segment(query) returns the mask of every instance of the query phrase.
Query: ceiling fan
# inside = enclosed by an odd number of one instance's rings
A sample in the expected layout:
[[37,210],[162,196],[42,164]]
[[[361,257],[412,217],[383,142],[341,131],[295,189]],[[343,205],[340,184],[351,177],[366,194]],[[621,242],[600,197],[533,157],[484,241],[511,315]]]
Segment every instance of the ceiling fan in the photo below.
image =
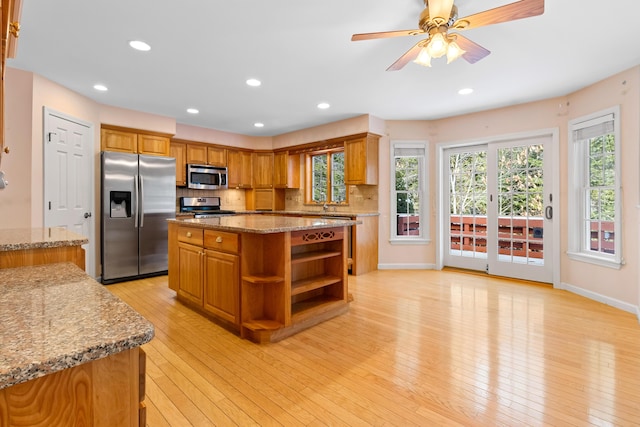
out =
[[499,23],[541,15],[544,11],[544,0],[522,0],[458,19],[458,7],[454,5],[454,0],[424,0],[425,8],[420,15],[418,29],[356,34],[350,39],[354,41],[405,36],[412,36],[426,34],[427,38],[422,40],[417,43],[389,67],[387,71],[399,70],[412,60],[422,65],[431,66],[431,59],[447,55],[447,64],[460,57],[472,64],[489,55],[490,51],[459,34],[450,34],[449,30],[461,31]]

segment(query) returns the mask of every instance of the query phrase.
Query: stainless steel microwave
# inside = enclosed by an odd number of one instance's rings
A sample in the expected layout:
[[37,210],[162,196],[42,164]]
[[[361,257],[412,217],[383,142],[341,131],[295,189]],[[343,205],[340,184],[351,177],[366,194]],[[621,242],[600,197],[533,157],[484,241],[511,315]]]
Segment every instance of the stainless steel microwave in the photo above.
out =
[[224,189],[228,189],[227,178],[227,168],[223,167],[206,165],[188,164],[187,167],[187,187],[193,189],[203,189],[207,190]]

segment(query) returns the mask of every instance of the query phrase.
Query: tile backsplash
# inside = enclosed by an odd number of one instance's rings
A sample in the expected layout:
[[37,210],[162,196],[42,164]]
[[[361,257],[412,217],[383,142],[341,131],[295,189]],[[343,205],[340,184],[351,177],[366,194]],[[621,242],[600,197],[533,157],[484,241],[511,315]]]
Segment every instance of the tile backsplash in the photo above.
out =
[[[182,187],[176,187],[176,211],[179,211],[179,197],[220,197],[221,208],[227,210],[233,210],[240,211],[246,209],[245,198],[245,190],[230,189],[224,190],[195,190]],[[330,210],[337,212],[378,212],[378,186],[357,186],[353,185],[349,187],[349,205],[341,206],[331,206]],[[287,189],[285,192],[285,210],[296,211],[306,210],[307,211],[317,211],[322,210],[322,205],[304,205],[304,189]]]
[[224,190],[199,190],[189,189],[182,187],[176,187],[176,211],[179,211],[179,197],[220,197],[221,208],[227,210],[246,210],[245,201],[245,190],[230,189]]

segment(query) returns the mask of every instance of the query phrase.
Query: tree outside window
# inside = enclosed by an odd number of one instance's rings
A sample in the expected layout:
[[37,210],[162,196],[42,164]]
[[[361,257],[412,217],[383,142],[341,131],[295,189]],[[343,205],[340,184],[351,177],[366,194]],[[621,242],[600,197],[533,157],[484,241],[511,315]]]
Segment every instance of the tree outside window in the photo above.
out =
[[426,210],[424,204],[427,199],[424,193],[426,187],[425,178],[425,159],[426,151],[424,143],[397,143],[392,146],[392,172],[394,179],[392,200],[395,213],[392,225],[392,239],[407,240],[424,239],[426,235],[425,224],[423,214]]

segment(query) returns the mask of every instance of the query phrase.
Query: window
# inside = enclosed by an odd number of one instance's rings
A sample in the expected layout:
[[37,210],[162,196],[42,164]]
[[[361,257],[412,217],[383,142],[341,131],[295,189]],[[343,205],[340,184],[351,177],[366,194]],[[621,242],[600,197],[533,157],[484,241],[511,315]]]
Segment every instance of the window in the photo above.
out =
[[348,202],[346,185],[344,179],[344,148],[333,149],[310,153],[306,155],[306,159],[307,171],[311,171],[307,175],[308,184],[307,186],[306,203],[316,203],[343,204]]
[[569,183],[569,256],[573,259],[619,268],[622,262],[621,245],[620,175],[619,106],[588,117],[577,119],[569,123],[569,169],[571,173]]
[[426,217],[427,208],[426,155],[426,143],[396,142],[391,144],[391,188],[391,242],[414,243],[427,241],[428,235],[428,221]]

